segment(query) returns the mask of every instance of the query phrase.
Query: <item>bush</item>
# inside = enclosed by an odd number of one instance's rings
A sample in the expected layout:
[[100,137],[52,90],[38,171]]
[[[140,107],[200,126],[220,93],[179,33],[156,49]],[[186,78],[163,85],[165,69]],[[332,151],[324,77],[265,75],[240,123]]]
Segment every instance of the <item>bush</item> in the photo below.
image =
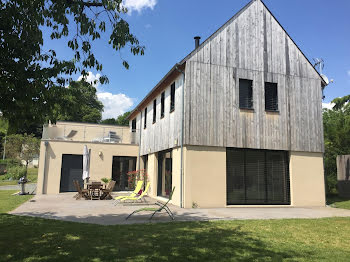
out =
[[0,163],[1,164],[5,164],[7,167],[8,168],[15,166],[21,166],[21,161],[17,159],[8,159],[2,160],[1,158]]
[[7,169],[7,173],[6,175],[7,179],[18,180],[22,177],[25,176],[26,172],[26,168],[21,166],[12,166]]

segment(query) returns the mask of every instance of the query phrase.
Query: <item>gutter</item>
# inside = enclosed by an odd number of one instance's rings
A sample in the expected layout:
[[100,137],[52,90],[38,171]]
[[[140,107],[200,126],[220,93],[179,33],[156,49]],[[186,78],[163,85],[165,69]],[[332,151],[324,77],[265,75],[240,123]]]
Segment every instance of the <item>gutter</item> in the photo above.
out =
[[181,117],[181,136],[180,140],[181,144],[181,150],[180,169],[180,206],[182,209],[184,205],[183,204],[183,154],[184,134],[184,99],[185,79],[185,73],[180,69],[179,68],[179,64],[176,64],[175,67],[176,70],[181,73],[183,77],[182,91],[181,108],[182,106]]

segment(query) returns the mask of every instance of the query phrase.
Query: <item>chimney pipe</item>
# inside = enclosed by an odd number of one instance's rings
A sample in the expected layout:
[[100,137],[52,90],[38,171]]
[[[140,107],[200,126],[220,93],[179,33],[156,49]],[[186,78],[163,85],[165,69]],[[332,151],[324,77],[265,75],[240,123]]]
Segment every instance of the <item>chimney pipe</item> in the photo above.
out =
[[200,36],[196,36],[194,37],[195,43],[195,49],[197,49],[199,47],[200,43],[201,36],[200,38]]

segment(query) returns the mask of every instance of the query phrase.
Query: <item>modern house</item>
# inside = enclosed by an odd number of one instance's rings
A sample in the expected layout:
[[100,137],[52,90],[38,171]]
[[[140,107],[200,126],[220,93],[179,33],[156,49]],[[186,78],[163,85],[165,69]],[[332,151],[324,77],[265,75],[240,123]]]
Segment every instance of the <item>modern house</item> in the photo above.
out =
[[320,75],[262,1],[253,0],[200,45],[197,36],[195,50],[174,66],[137,106],[130,116],[131,129],[137,130],[138,143],[140,147],[141,167],[145,166],[151,181],[151,196],[167,197],[172,187],[176,187],[172,203],[187,208],[194,206],[205,207],[223,207],[231,205],[266,205],[325,206],[325,195],[323,163],[322,90],[326,84]]
[[[113,177],[114,157],[130,157],[129,161],[139,161],[130,163],[130,168],[146,169],[151,185],[149,195],[160,199],[168,197],[172,187],[176,187],[171,203],[186,208],[197,206],[202,208],[252,205],[263,206],[325,206],[325,191],[323,169],[323,153],[324,149],[322,115],[322,91],[326,83],[306,57],[261,0],[253,0],[200,45],[198,36],[193,51],[173,67],[136,107],[129,116],[130,126],[127,130],[123,128],[123,139],[117,143],[112,143],[102,135],[102,140],[93,142],[95,135],[81,138],[76,141],[57,139],[68,134],[68,129],[63,134],[46,136],[42,141],[38,188],[42,185],[43,193],[55,193],[67,191],[67,185],[74,175],[66,175],[65,166],[70,167],[70,173],[74,173],[73,165],[87,142],[92,151],[91,174],[97,177]],[[80,135],[87,134],[82,127]],[[133,138],[125,141],[124,136]],[[98,152],[103,150],[103,158]],[[68,182],[62,182],[68,176]]]

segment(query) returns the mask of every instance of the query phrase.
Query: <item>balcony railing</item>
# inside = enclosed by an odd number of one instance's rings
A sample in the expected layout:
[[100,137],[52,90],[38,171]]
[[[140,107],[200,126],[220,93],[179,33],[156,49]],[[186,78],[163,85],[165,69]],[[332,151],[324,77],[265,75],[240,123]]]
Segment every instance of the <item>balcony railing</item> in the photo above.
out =
[[110,143],[137,144],[137,137],[135,132],[131,132],[129,127],[102,126],[97,125],[69,124],[65,124],[59,123],[56,125],[52,125],[44,126],[43,131],[42,139],[49,140],[77,141],[82,142]]

